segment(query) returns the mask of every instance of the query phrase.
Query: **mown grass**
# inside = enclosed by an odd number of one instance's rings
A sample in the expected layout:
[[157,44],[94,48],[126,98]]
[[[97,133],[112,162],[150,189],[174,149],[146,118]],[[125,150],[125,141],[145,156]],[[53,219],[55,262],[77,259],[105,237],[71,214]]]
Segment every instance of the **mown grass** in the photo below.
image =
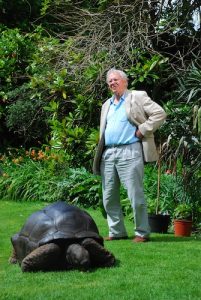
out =
[[[182,300],[193,299],[191,300],[201,299],[201,287],[200,283],[201,279],[200,265],[201,259],[201,241],[198,237],[182,238],[177,238],[170,234],[163,235],[157,234],[152,234],[151,242],[144,244],[133,244],[131,240],[106,242],[104,246],[114,253],[118,261],[115,267],[107,269],[99,269],[89,272],[69,271],[71,272],[22,273],[18,265],[9,265],[8,260],[10,255],[11,249],[10,237],[19,230],[26,219],[32,212],[41,208],[46,204],[39,202],[35,203],[27,202],[16,202],[0,201],[0,213],[1,223],[0,233],[1,237],[0,242],[0,299],[18,300],[61,299],[82,299],[105,300],[109,299],[148,300],[170,300],[177,299]],[[94,218],[99,228],[100,232],[103,236],[107,234],[107,226],[106,221],[98,210],[89,209],[88,211]],[[131,239],[133,234],[132,224],[126,219],[126,225]]]

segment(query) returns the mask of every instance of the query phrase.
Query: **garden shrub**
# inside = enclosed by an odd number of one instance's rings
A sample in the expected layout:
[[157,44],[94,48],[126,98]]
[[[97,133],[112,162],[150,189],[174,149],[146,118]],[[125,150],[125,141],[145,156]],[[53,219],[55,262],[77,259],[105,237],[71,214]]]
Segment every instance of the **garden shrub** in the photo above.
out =
[[25,142],[26,143],[31,141],[31,143],[35,139],[43,140],[44,136],[47,132],[48,127],[45,121],[47,115],[43,109],[43,105],[42,101],[28,98],[26,100],[25,98],[22,100],[18,100],[10,105],[7,110],[6,123],[7,127],[10,131],[17,132],[19,137],[23,137]]
[[66,177],[62,180],[58,182],[57,186],[58,188],[58,197],[63,200],[68,199],[68,201],[74,204],[83,206],[84,207],[97,207],[101,200],[101,191],[100,178],[95,176],[89,172],[85,168],[81,168],[75,169],[69,168],[67,171]]
[[13,158],[9,158],[1,157],[2,174],[0,178],[0,198],[11,200],[36,201],[38,200],[48,202],[52,202],[60,200],[67,201],[71,203],[85,207],[98,207],[101,198],[100,183],[100,179],[89,172],[84,168],[76,169],[69,168],[68,161],[68,155],[49,154],[45,153],[46,152],[32,150],[26,157],[20,156]]

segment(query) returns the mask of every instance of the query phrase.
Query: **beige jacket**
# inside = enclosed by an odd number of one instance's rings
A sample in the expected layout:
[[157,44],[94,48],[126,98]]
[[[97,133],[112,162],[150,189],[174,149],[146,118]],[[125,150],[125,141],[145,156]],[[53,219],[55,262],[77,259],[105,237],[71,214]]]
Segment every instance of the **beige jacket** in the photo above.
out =
[[[145,91],[126,91],[125,98],[125,106],[128,120],[138,128],[144,137],[143,137],[142,141],[144,158],[145,162],[152,162],[158,160],[158,155],[154,139],[154,132],[159,128],[166,118],[166,114],[162,107],[155,102],[149,97]],[[93,173],[100,176],[100,163],[103,151],[104,151],[104,135],[106,124],[107,118],[107,114],[109,110],[110,104],[110,98],[102,105],[100,124],[100,140],[98,144],[95,157],[93,163]]]

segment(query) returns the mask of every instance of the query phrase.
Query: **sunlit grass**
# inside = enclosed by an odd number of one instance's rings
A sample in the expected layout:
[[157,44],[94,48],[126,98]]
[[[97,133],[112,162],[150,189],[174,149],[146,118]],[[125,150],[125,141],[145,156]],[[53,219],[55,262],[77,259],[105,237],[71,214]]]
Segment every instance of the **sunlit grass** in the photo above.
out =
[[[0,299],[18,300],[53,299],[87,299],[99,300],[120,299],[159,300],[168,299],[191,300],[201,299],[201,288],[200,284],[201,276],[200,268],[201,254],[201,240],[195,237],[185,238],[177,238],[170,234],[164,235],[156,234],[152,234],[151,242],[144,244],[132,244],[133,227],[132,223],[126,219],[126,225],[130,239],[122,241],[105,242],[105,247],[112,251],[118,260],[117,264],[114,268],[94,270],[86,273],[77,271],[64,272],[30,273],[22,273],[18,265],[9,265],[8,260],[11,250],[10,237],[19,230],[26,219],[32,212],[44,207],[45,203],[17,202],[0,201],[0,211],[1,225],[0,232],[1,236],[0,245]],[[107,235],[107,225],[105,220],[99,211],[91,209],[88,211],[95,220],[99,228],[101,236]]]

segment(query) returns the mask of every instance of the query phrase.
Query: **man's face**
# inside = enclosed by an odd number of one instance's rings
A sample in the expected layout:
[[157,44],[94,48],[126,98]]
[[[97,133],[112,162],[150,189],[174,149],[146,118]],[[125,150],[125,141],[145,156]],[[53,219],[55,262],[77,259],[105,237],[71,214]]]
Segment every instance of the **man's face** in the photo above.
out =
[[123,94],[127,88],[127,81],[118,74],[120,73],[113,72],[115,73],[110,73],[109,77],[108,78],[108,84],[109,88],[114,94],[123,95]]

